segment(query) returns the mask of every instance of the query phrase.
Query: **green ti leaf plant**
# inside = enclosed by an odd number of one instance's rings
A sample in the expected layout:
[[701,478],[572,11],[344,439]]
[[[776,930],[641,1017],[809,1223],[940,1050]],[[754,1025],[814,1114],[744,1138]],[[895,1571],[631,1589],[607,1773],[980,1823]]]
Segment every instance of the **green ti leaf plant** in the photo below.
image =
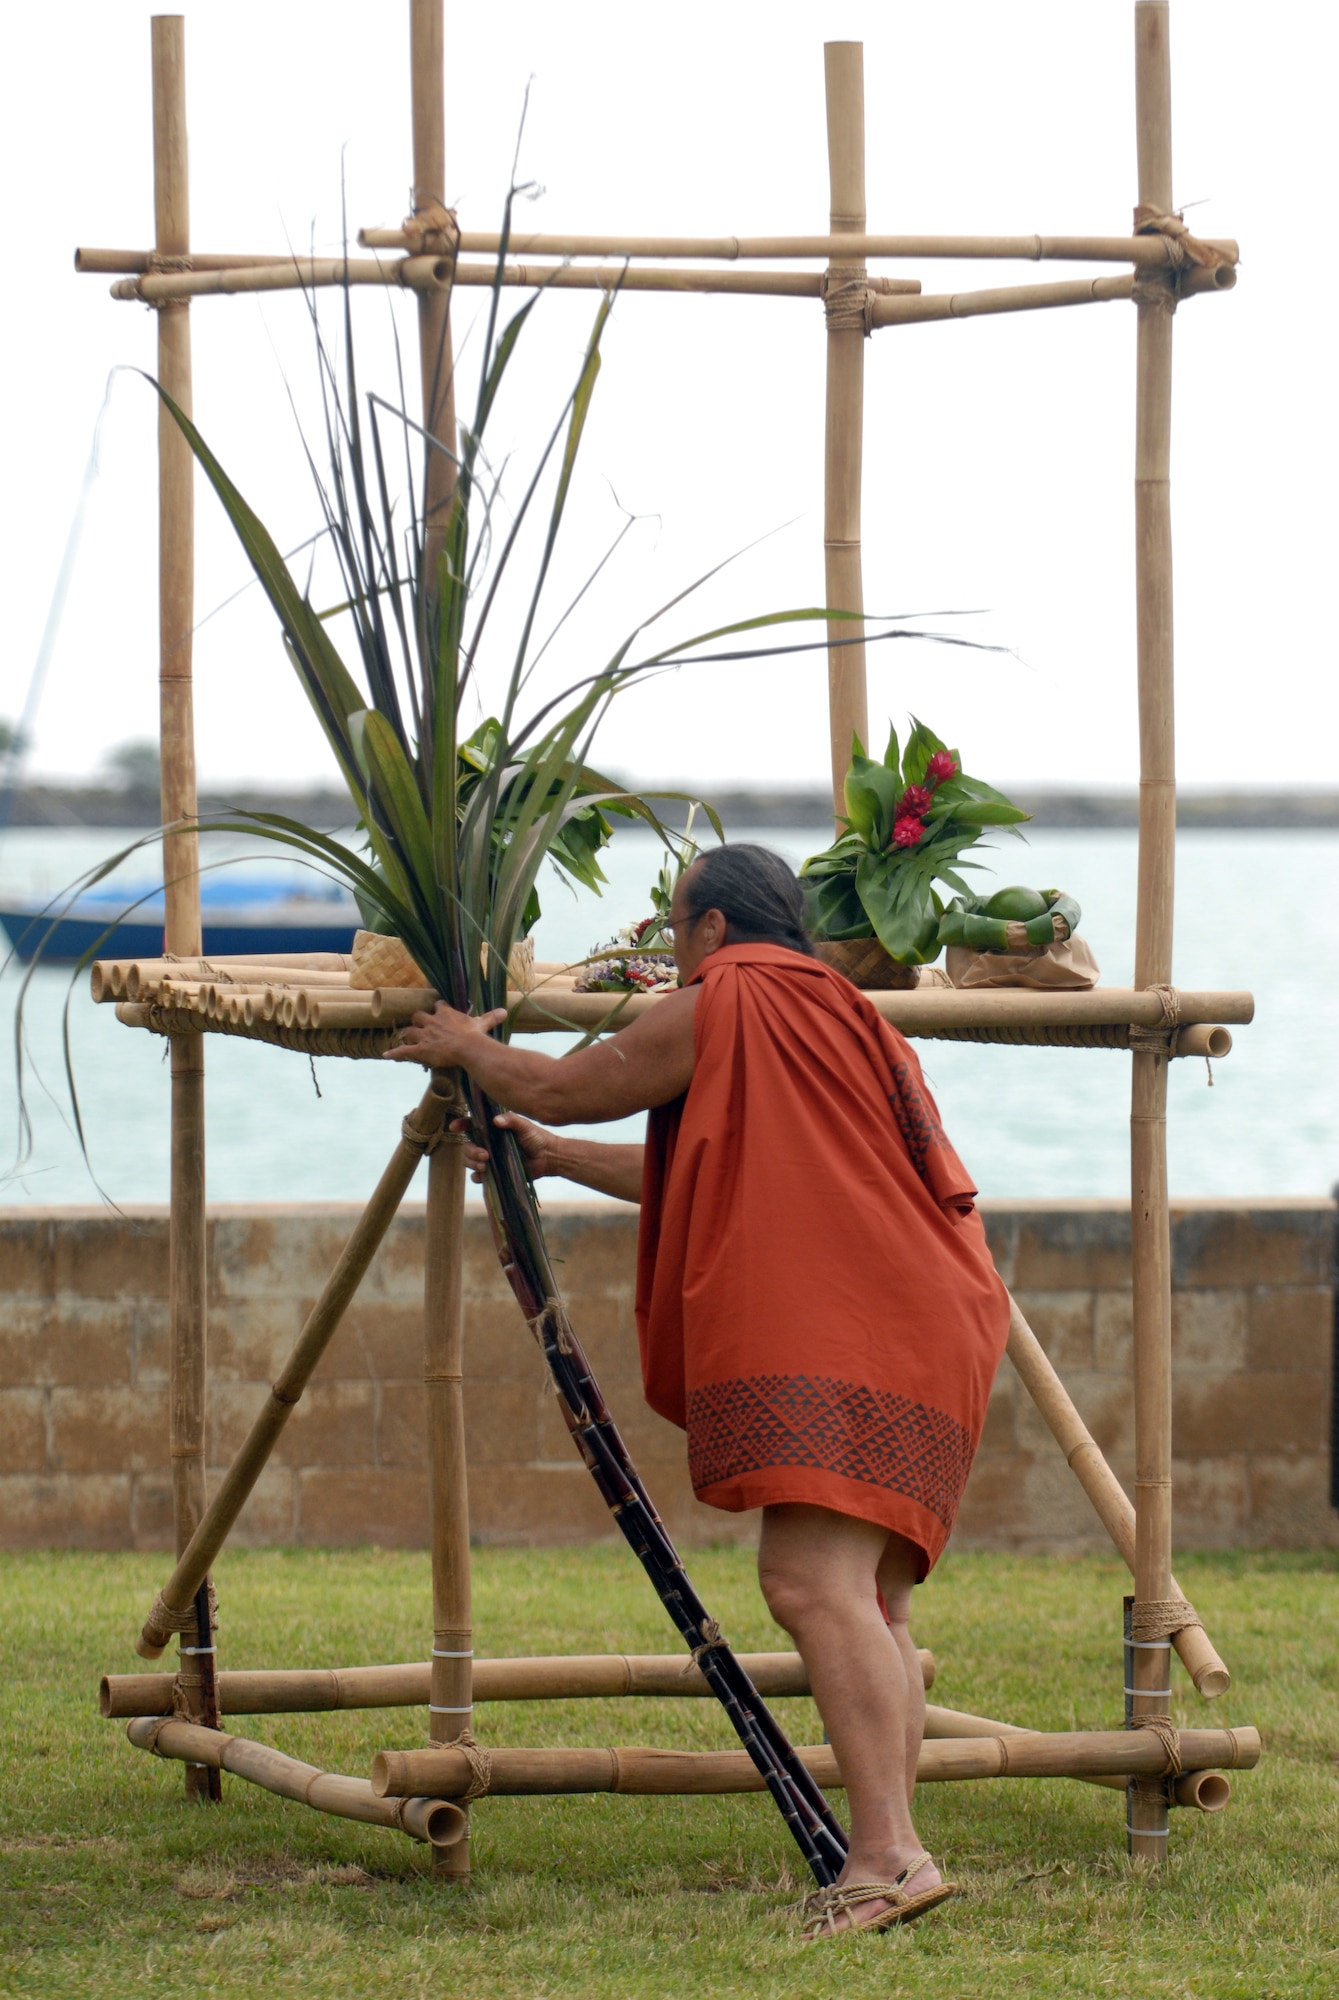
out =
[[939,927],[944,908],[936,883],[968,896],[971,890],[960,871],[981,866],[961,858],[993,827],[1015,831],[1029,816],[988,785],[963,773],[958,750],[948,748],[925,724],[915,718],[904,750],[892,729],[882,762],[869,758],[856,738],[845,783],[845,829],[829,848],[805,861],[801,871],[809,929],[815,938],[832,941],[876,937],[896,962],[915,966],[933,961],[940,949]]

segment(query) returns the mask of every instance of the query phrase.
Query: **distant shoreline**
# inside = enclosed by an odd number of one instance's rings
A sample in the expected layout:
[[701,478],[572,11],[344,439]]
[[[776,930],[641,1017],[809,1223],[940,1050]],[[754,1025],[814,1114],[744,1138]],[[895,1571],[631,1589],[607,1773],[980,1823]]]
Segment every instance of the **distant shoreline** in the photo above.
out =
[[[1203,789],[1182,791],[1178,800],[1178,824],[1186,830],[1339,830],[1339,792],[1300,790],[1269,793]],[[32,785],[17,791],[7,823],[14,828],[143,828],[159,823],[158,796],[140,790]],[[1007,794],[1032,815],[1038,829],[1134,829],[1138,822],[1138,792],[1064,790],[1004,786]],[[827,792],[730,788],[716,792],[711,799],[726,827],[823,827],[831,824],[831,801]],[[200,800],[203,813],[245,810],[279,813],[330,831],[350,823],[348,796],[331,788],[290,794],[247,788],[232,794],[208,792]],[[681,821],[683,808],[667,803],[666,819]]]

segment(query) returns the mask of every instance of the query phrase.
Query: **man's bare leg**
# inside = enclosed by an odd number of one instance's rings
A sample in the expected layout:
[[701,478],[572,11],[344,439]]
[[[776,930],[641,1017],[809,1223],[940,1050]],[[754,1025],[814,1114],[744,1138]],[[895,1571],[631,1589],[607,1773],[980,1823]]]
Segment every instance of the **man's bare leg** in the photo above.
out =
[[[839,1882],[892,1881],[923,1851],[909,1812],[924,1715],[923,1680],[905,1622],[920,1558],[915,1546],[875,1525],[811,1505],[789,1504],[765,1508],[759,1556],[760,1583],[771,1613],[791,1636],[808,1669],[810,1685],[846,1784],[851,1826],[850,1850]],[[942,1877],[929,1863],[916,1876],[916,1891],[936,1886]],[[877,1605],[876,1584],[881,1587],[895,1624],[890,1631]],[[874,1902],[861,1912],[861,1922],[873,1920],[887,1905]]]

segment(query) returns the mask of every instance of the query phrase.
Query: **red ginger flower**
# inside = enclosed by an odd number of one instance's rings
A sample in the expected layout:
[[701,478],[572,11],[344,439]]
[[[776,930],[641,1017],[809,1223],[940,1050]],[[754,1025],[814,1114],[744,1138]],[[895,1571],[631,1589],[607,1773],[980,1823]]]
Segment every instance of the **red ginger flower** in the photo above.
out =
[[909,848],[919,844],[926,830],[922,821],[918,818],[911,816],[905,816],[898,819],[894,826],[892,839],[895,846],[902,848]]
[[956,775],[959,767],[952,755],[944,750],[932,754],[927,764],[926,777],[928,782],[932,787]]
[[929,810],[933,802],[932,790],[924,785],[910,785],[904,792],[898,804],[897,811],[898,818],[908,815],[921,816]]

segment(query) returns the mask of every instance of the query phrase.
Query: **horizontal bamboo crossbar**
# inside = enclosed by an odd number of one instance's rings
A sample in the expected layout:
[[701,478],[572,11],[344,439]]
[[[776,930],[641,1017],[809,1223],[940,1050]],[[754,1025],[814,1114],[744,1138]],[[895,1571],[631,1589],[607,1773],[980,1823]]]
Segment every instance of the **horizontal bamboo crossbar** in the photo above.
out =
[[[705,1697],[712,1692],[699,1667],[682,1654],[637,1656],[607,1655],[541,1656],[474,1660],[472,1690],[475,1702],[618,1697]],[[221,1714],[311,1713],[424,1705],[429,1700],[430,1662],[319,1670],[298,1669],[225,1671],[216,1676]],[[171,1714],[175,1676],[169,1673],[106,1675],[100,1683],[99,1712],[110,1719]],[[767,1697],[808,1695],[808,1673],[797,1652],[737,1655],[760,1694]],[[925,1688],[933,1686],[936,1665],[930,1651],[919,1652]]]
[[[867,997],[886,1018],[909,1035],[1046,1030],[1167,1029],[1169,1054],[1226,1055],[1232,1044],[1223,1024],[1249,1024],[1254,1012],[1253,996],[1243,991],[1214,992],[1106,987],[1070,993],[1024,989],[959,989],[930,985],[907,990],[871,991]],[[135,1005],[118,1015],[129,1025],[161,1029],[162,1002],[178,1002],[185,1011],[208,1012],[198,1003],[213,985],[257,992],[268,986],[312,991],[313,1005],[335,1002],[369,1010],[377,1026],[393,1026],[437,1001],[432,988],[353,989],[347,985],[347,974],[333,969],[308,980],[278,964],[271,972],[262,960],[220,959],[191,961],[97,961],[92,969],[91,992],[103,1003],[126,995]],[[577,992],[565,975],[544,979],[527,994],[511,993],[518,1032],[619,1027],[657,1003],[663,995]]]
[[[1136,1026],[1157,1029],[1167,1017],[1159,991],[1100,986],[1086,991],[1060,992],[1020,989],[958,989],[930,986],[915,989],[870,991],[865,995],[881,1015],[906,1034],[933,1036],[944,1028]],[[523,1033],[564,1026],[587,1032],[617,1014],[619,1025],[658,1003],[659,996],[564,992],[548,998],[529,995],[520,1004],[513,1026]],[[1246,1024],[1254,1017],[1253,995],[1242,992],[1177,991],[1174,999],[1178,1023]]]
[[[870,992],[871,1002],[909,1038],[998,1043],[1006,1045],[1128,1049],[1133,1028],[1158,1026],[1158,1004],[1150,996],[1099,988],[1087,993],[1035,993],[1018,990],[928,988],[922,993]],[[345,1020],[317,1007],[320,1024],[282,1017],[245,1019],[237,1009],[230,1015],[123,999],[115,1004],[122,1024],[167,1036],[212,1033],[233,1034],[306,1053],[374,1060],[384,1054],[408,1016],[390,1008],[380,1015],[355,1005]],[[512,996],[514,1033],[615,1031],[656,1003],[661,996],[574,992],[570,988],[549,995]],[[1183,1024],[1168,1031],[1165,1054],[1226,1056],[1233,1043],[1221,1020],[1250,1021],[1254,1000],[1246,993],[1207,994],[1181,994]],[[1196,1011],[1206,1014],[1203,1024],[1193,1021]],[[426,997],[414,992],[416,1006]],[[1077,1003],[1092,1003],[1084,1012]]]
[[90,970],[90,993],[95,1002],[105,1004],[113,1000],[146,998],[165,981],[306,984],[319,980],[340,980],[347,986],[352,963],[351,956],[332,952],[290,955],[231,955],[225,958],[165,958],[96,960]]
[[[558,264],[455,264],[443,257],[411,256],[387,261],[339,258],[270,260],[248,266],[216,263],[213,267],[149,272],[117,280],[110,289],[113,299],[153,304],[199,297],[353,286],[401,286],[417,291],[494,287],[698,293],[815,298],[823,297],[825,275],[819,272],[740,270],[571,266]],[[881,277],[870,280],[870,291],[878,297],[918,294],[920,280]]]
[[[77,273],[98,275],[145,274],[162,268],[162,261],[155,251],[80,246],[74,251],[74,267]],[[292,265],[292,253],[215,253],[191,252],[183,261],[187,268],[205,271],[260,267],[268,265]]]
[[[1015,1736],[1035,1734],[1019,1726],[927,1703],[924,1735],[931,1740],[971,1737]],[[1177,1782],[1181,1789],[1174,1799],[1178,1805],[1207,1812],[1223,1810],[1232,1798],[1230,1782],[1215,1772],[1185,1773]],[[1125,1792],[1127,1781],[1124,1777],[1075,1773],[1077,1782]]]
[[[870,306],[870,322],[873,328],[1057,308],[1130,299],[1134,294],[1135,274],[1125,273],[1080,280],[994,288],[948,294],[931,294],[910,298],[873,297]],[[1221,265],[1189,268],[1180,274],[1179,291],[1184,295],[1231,289],[1237,281],[1234,265]]]
[[[1132,1026],[1154,1029],[1169,1024],[1177,1033],[1194,1024],[1247,1024],[1253,1019],[1254,1003],[1250,992],[1108,987],[1068,992],[1017,988],[957,988],[929,985],[909,989],[871,990],[866,998],[903,1032],[946,1026]],[[312,956],[311,961],[233,957],[207,959],[96,961],[90,971],[94,1000],[147,999],[165,983],[187,988],[220,981],[247,987],[282,984],[296,989],[321,986],[325,995],[375,1007],[380,1018],[406,1016],[435,1004],[439,996],[429,987],[351,988],[347,982],[350,961],[335,954]],[[535,968],[542,981],[525,996],[512,991],[522,1032],[556,1024],[588,1028],[615,1014],[620,1021],[634,1018],[663,995],[574,991],[568,974],[543,964]]]
[[[644,1795],[696,1795],[763,1791],[766,1783],[745,1752],[688,1752],[621,1747],[540,1749],[493,1748],[489,1752],[489,1795],[510,1796],[616,1792]],[[918,1783],[1002,1777],[1158,1776],[1168,1769],[1168,1747],[1154,1730],[1141,1729],[1099,1732],[1009,1734],[924,1741],[917,1767]],[[411,1796],[427,1792],[460,1798],[476,1779],[476,1768],[463,1750],[447,1745],[431,1749],[378,1752],[373,1763],[371,1786],[379,1797]],[[1254,1727],[1177,1732],[1177,1751],[1182,1770],[1252,1768],[1259,1760],[1261,1739]],[[824,1789],[844,1788],[835,1755],[829,1746],[800,1747],[796,1753]]]
[[[201,297],[354,286],[400,286],[417,291],[463,288],[535,288],[821,298],[827,281],[822,272],[657,268],[508,263],[503,266],[454,264],[447,258],[410,256],[391,260],[294,258],[247,266],[150,272],[117,280],[110,289],[113,299],[153,304]],[[919,280],[869,277],[869,324],[874,328],[1131,299],[1136,281],[1134,271],[1085,279],[922,296]],[[1183,295],[1230,289],[1236,284],[1236,265],[1224,263],[1204,267],[1190,266],[1178,273],[1178,291]]]
[[[621,234],[513,233],[507,240],[507,251],[518,256],[689,258],[724,260],[779,259],[817,260],[926,259],[1111,262],[1166,268],[1179,262],[1167,236],[923,235],[860,234],[750,237],[669,237]],[[424,241],[421,232],[405,227],[360,229],[358,242],[366,248],[414,250]],[[458,245],[462,254],[497,254],[502,244],[498,233],[462,231]],[[148,269],[148,264],[80,264],[81,257],[148,254],[77,251],[76,266],[81,269]],[[1238,243],[1225,239],[1206,239],[1207,247],[1230,264],[1239,261]]]
[[198,297],[326,288],[334,286],[399,285],[415,290],[445,289],[452,277],[451,260],[437,256],[413,257],[392,260],[296,257],[248,266],[164,271],[150,270],[142,276],[120,279],[110,288],[113,299],[154,304]]
[[257,1742],[194,1724],[144,1717],[130,1722],[126,1734],[132,1744],[161,1757],[220,1769],[268,1791],[330,1815],[394,1829],[436,1848],[451,1847],[462,1838],[468,1822],[462,1807],[450,1801],[420,1797],[407,1798],[400,1807],[374,1793],[368,1780],[324,1771]]

